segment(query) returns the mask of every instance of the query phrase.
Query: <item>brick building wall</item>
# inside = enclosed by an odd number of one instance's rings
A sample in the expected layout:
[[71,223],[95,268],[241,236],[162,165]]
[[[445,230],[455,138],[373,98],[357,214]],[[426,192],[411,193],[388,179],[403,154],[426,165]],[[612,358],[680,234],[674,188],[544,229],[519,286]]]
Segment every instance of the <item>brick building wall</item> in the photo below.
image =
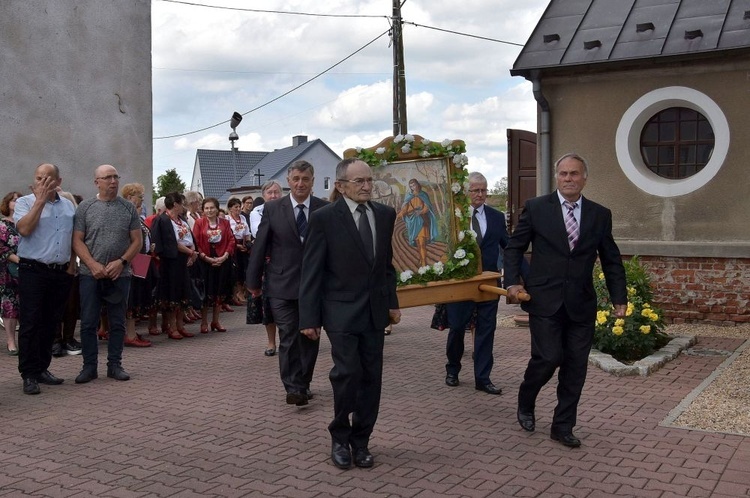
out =
[[750,322],[750,258],[724,258],[639,256],[640,260],[651,273],[655,296],[654,300],[664,311],[666,319],[673,323],[689,323],[698,322],[730,326]]

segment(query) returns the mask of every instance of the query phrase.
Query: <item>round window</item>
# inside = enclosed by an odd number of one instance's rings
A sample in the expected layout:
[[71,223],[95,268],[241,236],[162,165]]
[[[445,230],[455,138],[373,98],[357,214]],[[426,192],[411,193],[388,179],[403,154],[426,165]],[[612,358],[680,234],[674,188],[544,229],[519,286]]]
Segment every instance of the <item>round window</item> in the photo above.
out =
[[728,124],[723,113],[716,103],[703,93],[684,87],[668,87],[652,91],[638,99],[624,114],[617,129],[616,140],[616,152],[622,170],[635,185],[650,194],[665,197],[683,195],[696,190],[704,185],[714,177],[726,158],[730,137]]

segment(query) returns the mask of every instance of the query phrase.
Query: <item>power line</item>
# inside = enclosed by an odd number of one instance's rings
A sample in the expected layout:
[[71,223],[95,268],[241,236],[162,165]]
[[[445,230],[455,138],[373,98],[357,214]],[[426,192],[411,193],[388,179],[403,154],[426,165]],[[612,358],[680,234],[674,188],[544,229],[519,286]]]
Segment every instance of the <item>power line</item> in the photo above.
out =
[[[221,70],[217,69],[193,68],[161,67],[152,66],[152,69],[157,70],[184,72],[203,72],[216,73],[239,74],[259,74],[282,75],[292,75],[315,74],[310,72],[304,73],[297,72],[247,71]],[[329,74],[342,75],[380,75],[391,74],[386,72],[336,72]]]
[[408,24],[412,25],[416,27],[421,27],[434,30],[478,39],[500,43],[514,46],[523,47],[524,45],[520,43],[511,42],[472,34],[430,26],[418,24],[413,22],[403,21],[404,24]]
[[[288,95],[311,82],[344,62],[363,50],[382,37],[390,32],[390,29],[388,29],[343,59],[332,65],[323,71],[286,92],[246,112],[242,113],[243,116],[258,110]],[[204,128],[188,132],[173,135],[158,137],[154,137],[153,140],[170,139],[189,135],[207,130],[229,122],[231,120],[226,120]]]
[[387,16],[379,15],[340,14],[324,14],[304,12],[299,12],[272,10],[255,9],[234,7],[219,6],[196,3],[179,0],[161,0],[159,1],[201,7],[228,10],[251,12],[306,16],[319,17],[344,18],[387,18]]

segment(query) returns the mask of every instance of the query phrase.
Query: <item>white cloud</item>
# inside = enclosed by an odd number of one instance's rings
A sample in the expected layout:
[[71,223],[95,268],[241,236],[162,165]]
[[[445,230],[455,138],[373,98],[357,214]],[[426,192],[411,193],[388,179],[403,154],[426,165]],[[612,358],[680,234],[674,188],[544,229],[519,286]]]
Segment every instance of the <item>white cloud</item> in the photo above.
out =
[[[377,15],[381,18],[341,19],[256,13],[191,6],[166,2],[152,2],[153,84],[154,136],[159,137],[197,130],[227,120],[233,111],[249,112],[238,129],[240,150],[270,150],[291,145],[291,136],[302,134],[322,139],[340,156],[346,148],[373,145],[392,133],[392,48],[386,35],[319,78],[271,104],[267,103],[344,58],[387,29],[392,6],[380,0],[330,0],[321,4],[302,0],[266,0],[261,4],[223,0],[201,0],[206,4],[304,12]],[[491,184],[506,173],[506,128],[535,129],[536,106],[528,83],[508,73],[521,48],[416,26],[412,23],[525,44],[548,1],[544,0],[510,1],[462,0],[459,8],[453,0],[409,0],[403,7],[408,121],[409,131],[435,140],[457,137],[466,141],[471,168],[484,172]],[[190,181],[197,148],[228,148],[229,125],[225,124],[198,133],[171,139],[154,141],[154,179],[167,169],[176,168],[183,180]]]

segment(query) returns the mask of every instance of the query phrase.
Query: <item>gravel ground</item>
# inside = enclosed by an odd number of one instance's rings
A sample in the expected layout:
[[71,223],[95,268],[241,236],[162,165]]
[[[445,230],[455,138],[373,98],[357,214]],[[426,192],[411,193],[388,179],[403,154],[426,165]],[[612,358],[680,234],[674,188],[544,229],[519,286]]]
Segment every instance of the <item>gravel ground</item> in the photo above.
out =
[[[712,431],[732,433],[750,436],[750,347],[746,347],[742,353],[698,395],[683,413],[671,425]],[[695,324],[671,325],[667,330],[669,334],[711,337],[724,337],[750,339],[750,324],[734,327],[706,326]]]

